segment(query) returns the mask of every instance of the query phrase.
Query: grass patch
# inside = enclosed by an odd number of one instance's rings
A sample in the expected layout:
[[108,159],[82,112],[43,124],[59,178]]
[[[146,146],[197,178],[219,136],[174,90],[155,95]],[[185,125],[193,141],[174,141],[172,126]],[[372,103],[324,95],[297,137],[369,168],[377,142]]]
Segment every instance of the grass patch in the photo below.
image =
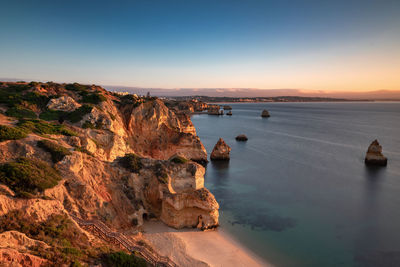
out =
[[38,147],[39,147],[50,153],[52,158],[53,162],[56,163],[60,161],[67,155],[71,155],[72,153],[66,148],[62,146],[48,140],[41,140],[37,142]]
[[188,159],[185,158],[181,156],[175,156],[169,161],[171,161],[178,164],[183,164],[188,162]]
[[69,136],[77,136],[77,133],[69,129],[65,126],[64,125],[54,124],[39,120],[27,120],[23,119],[18,122],[18,127],[23,130],[27,132],[33,132],[39,134],[59,134]]
[[131,171],[137,173],[141,170],[142,166],[141,158],[138,156],[132,153],[129,153],[119,159],[119,162],[122,166]]
[[20,129],[15,127],[11,127],[4,125],[0,125],[0,142],[2,142],[6,140],[16,140],[21,139],[27,137],[27,133],[24,131]]
[[54,187],[61,179],[61,178],[58,172],[48,164],[46,162],[36,159],[31,159],[22,157],[13,162],[5,163],[0,165],[0,182],[2,182],[19,195],[24,193],[35,194],[44,191],[45,189]]
[[10,117],[13,117],[21,119],[23,118],[36,119],[37,117],[36,113],[29,109],[24,108],[19,106],[15,106],[8,109],[5,114]]
[[128,254],[124,252],[114,252],[116,253],[111,253],[103,255],[102,258],[102,262],[103,266],[108,267],[146,267],[147,265],[146,261],[143,259],[138,257],[133,254]]

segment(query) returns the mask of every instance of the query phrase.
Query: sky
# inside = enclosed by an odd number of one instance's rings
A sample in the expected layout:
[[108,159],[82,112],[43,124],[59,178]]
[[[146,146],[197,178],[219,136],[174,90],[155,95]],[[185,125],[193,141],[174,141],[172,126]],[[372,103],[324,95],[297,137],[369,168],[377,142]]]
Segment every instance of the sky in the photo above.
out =
[[88,1],[0,0],[0,78],[22,78],[28,80],[89,83],[154,88],[248,88],[341,91],[400,90],[400,0],[383,0],[338,0],[334,1],[312,0],[297,1],[237,0],[198,0]]

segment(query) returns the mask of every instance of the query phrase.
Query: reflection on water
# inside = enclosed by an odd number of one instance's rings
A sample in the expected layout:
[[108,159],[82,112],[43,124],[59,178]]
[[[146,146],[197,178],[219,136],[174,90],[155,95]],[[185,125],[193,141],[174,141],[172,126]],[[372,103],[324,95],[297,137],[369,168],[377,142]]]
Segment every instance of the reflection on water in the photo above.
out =
[[[400,224],[400,103],[272,103],[258,104],[232,104],[235,114],[231,117],[199,115],[192,118],[198,133],[208,152],[210,152],[220,136],[232,147],[230,162],[215,161],[208,164],[205,179],[206,185],[216,197],[220,205],[221,225],[256,253],[279,266],[399,266],[400,236],[396,234]],[[364,163],[365,152],[369,144],[378,137],[390,162],[386,168],[366,167]],[[272,117],[262,120],[259,115],[264,107],[270,111]],[[235,142],[235,136],[239,134],[246,134],[250,139],[246,142]]]

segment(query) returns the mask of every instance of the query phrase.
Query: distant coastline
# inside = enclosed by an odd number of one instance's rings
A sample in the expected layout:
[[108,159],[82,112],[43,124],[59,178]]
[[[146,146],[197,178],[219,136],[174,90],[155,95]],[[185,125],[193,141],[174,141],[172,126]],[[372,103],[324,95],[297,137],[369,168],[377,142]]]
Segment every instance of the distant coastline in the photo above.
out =
[[199,96],[179,96],[177,97],[165,97],[168,99],[178,101],[188,101],[195,100],[207,103],[253,103],[276,102],[355,102],[353,101],[360,102],[372,102],[376,100],[352,99],[339,98],[317,97],[312,97],[290,96],[264,97],[221,97]]

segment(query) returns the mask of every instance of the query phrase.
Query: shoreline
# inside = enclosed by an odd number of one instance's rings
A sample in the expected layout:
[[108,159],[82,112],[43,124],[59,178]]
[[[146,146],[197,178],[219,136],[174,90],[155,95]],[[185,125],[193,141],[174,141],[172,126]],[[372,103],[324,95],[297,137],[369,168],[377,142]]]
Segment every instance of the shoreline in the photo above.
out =
[[273,266],[272,264],[265,261],[237,241],[227,232],[220,228],[210,231],[200,231],[196,229],[182,229],[178,230],[167,226],[160,222],[151,221],[144,224],[144,228],[143,237],[162,255],[170,257],[176,263],[180,266],[234,266],[242,267],[253,266]]

